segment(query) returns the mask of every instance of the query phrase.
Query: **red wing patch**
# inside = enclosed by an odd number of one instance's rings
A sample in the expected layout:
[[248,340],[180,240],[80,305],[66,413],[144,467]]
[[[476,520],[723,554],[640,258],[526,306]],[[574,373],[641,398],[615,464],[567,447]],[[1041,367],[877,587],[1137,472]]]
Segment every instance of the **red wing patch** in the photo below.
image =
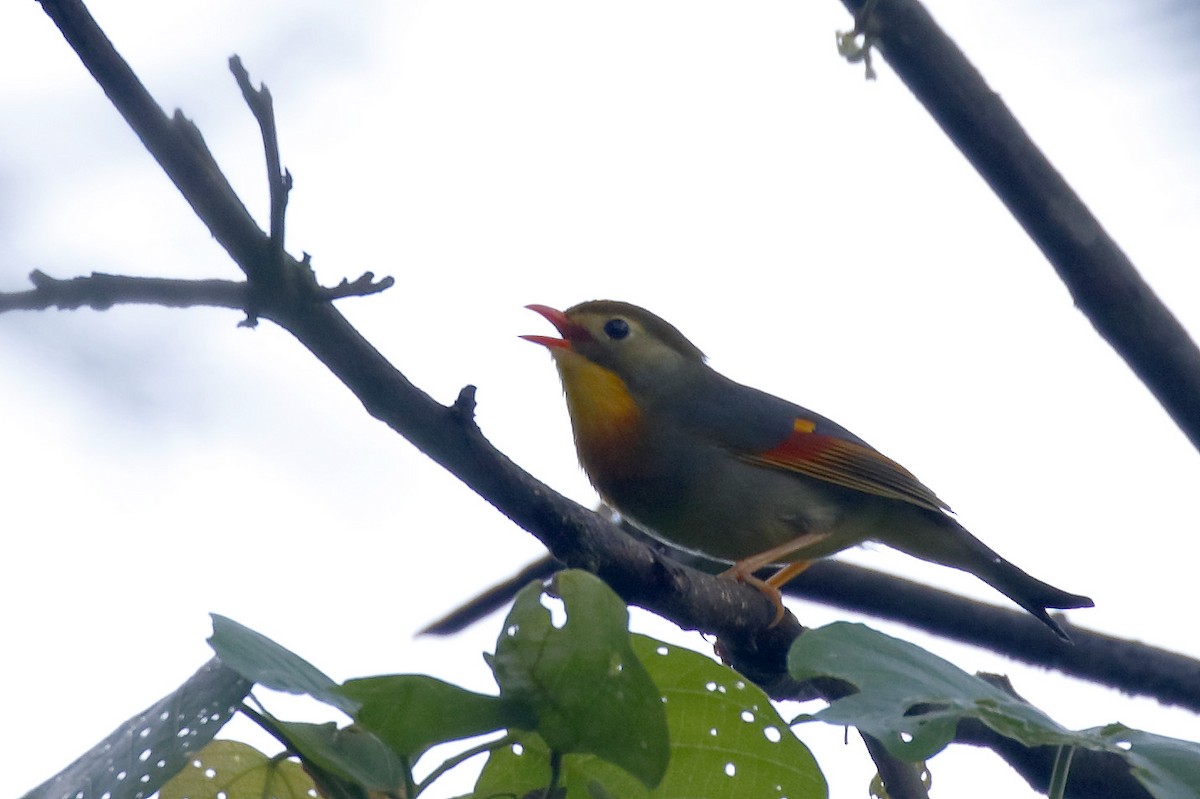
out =
[[795,472],[859,491],[899,500],[935,511],[948,511],[949,507],[905,468],[868,446],[834,436],[815,432],[817,426],[810,419],[796,418],[791,435],[779,446],[756,455],[744,456],[749,462]]

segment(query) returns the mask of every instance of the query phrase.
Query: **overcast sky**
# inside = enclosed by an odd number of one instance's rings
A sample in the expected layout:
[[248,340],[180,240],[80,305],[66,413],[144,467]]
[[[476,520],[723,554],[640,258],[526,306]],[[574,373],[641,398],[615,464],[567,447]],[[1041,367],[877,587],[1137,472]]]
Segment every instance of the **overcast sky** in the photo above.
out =
[[[289,250],[309,252],[326,283],[369,270],[398,279],[385,295],[341,302],[341,310],[416,384],[448,403],[467,382],[479,386],[479,422],[489,438],[531,473],[586,505],[595,499],[576,464],[556,376],[545,352],[516,338],[548,327],[522,306],[614,297],[646,306],[676,324],[725,373],[833,417],[908,467],[955,508],[966,527],[1022,568],[1098,605],[1069,613],[1072,623],[1200,656],[1194,621],[1197,453],[1076,309],[1049,265],[885,64],[872,84],[835,54],[834,33],[851,25],[839,2],[461,2],[340,2],[91,2],[96,18],[163,105],[192,117],[251,209],[266,224],[266,191],[258,133],[225,66],[233,52],[274,92],[284,160],[296,178],[287,224]],[[538,543],[381,425],[287,336],[269,325],[240,330],[233,312],[120,307],[114,311],[0,315],[0,492],[9,555],[0,562],[0,614],[6,637],[2,796],[30,789],[189,676],[208,656],[209,611],[230,615],[304,655],[335,677],[419,671],[490,691],[480,652],[493,648],[498,616],[449,641],[413,639],[421,626],[541,554]],[[1197,13],[1189,2],[1118,0],[938,0],[927,5],[1191,332],[1200,330],[1200,100]],[[0,5],[0,291],[23,290],[34,267],[60,278],[93,271],[178,277],[237,277],[236,271],[98,90],[35,2]],[[1112,722],[1197,740],[1197,719],[880,622],[870,622],[974,670],[1008,672],[1021,694],[1064,724],[1078,729]],[[991,753],[955,749],[931,762],[938,796],[1020,797],[1033,794]],[[838,796],[863,796],[873,769],[856,740],[809,725],[801,729]],[[1000,604],[1004,599],[971,577],[874,547],[844,557]],[[814,626],[852,615],[796,601],[800,621]],[[672,632],[638,614],[639,627],[707,652],[698,634]],[[282,714],[314,711],[276,702]]]

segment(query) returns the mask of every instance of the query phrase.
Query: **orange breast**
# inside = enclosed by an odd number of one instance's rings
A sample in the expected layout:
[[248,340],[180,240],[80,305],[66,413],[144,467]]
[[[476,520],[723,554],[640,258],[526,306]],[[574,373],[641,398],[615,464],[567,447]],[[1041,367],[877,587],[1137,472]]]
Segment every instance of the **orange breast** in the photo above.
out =
[[553,351],[563,385],[574,433],[577,452],[582,465],[597,488],[603,493],[606,485],[636,476],[645,464],[638,454],[643,441],[642,414],[623,380],[613,372],[597,365],[568,350]]

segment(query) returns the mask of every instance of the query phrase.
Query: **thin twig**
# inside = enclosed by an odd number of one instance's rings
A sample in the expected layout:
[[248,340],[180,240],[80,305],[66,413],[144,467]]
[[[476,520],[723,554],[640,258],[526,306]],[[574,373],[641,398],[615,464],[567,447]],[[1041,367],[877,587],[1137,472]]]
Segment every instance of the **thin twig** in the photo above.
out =
[[[52,308],[71,310],[85,307],[104,311],[114,305],[145,304],[179,308],[205,306],[247,310],[253,294],[248,281],[167,279],[126,276],[100,273],[66,279],[56,279],[36,270],[28,276],[36,288],[22,292],[0,293],[0,313],[16,310],[44,310]],[[345,281],[334,287],[315,289],[322,298],[330,300],[378,293],[393,284],[391,277],[375,282],[373,274],[368,272],[354,282]]]
[[352,296],[366,296],[384,291],[392,287],[396,281],[390,276],[386,276],[377,281],[373,272],[368,271],[353,281],[347,281],[344,277],[337,286],[327,287],[316,287],[314,291],[318,298],[324,300],[334,300]]
[[99,273],[63,280],[52,278],[36,270],[29,275],[35,288],[26,292],[0,293],[0,312],[15,310],[43,310],[51,308],[69,310],[87,307],[102,311],[119,304],[149,304],[174,307],[208,306],[241,309],[245,307],[250,292],[246,281],[210,280],[185,280],[121,276]]
[[178,111],[171,119],[167,117],[79,0],[43,0],[41,4],[85,66],[151,154],[173,180],[197,215],[240,267],[255,269],[270,260],[263,257],[269,252],[269,239],[259,228],[217,165],[195,126]]
[[292,187],[291,173],[282,169],[272,97],[265,83],[255,90],[238,55],[230,57],[229,66],[246,102],[259,125],[263,141],[268,180],[270,204],[270,238],[275,256],[282,269],[285,262],[285,217],[289,194]]

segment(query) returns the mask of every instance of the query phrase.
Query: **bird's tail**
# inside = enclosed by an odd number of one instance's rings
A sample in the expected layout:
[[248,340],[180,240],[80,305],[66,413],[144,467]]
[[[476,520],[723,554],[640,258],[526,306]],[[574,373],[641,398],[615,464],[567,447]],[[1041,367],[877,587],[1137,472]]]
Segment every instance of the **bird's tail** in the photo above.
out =
[[1048,613],[1047,609],[1068,609],[1094,606],[1094,602],[1086,596],[1071,594],[1033,577],[1003,558],[976,538],[949,516],[939,516],[938,530],[928,529],[918,536],[906,535],[902,541],[894,543],[890,540],[883,542],[913,556],[972,573],[1002,593],[1048,626],[1059,638],[1069,642],[1070,638]]

